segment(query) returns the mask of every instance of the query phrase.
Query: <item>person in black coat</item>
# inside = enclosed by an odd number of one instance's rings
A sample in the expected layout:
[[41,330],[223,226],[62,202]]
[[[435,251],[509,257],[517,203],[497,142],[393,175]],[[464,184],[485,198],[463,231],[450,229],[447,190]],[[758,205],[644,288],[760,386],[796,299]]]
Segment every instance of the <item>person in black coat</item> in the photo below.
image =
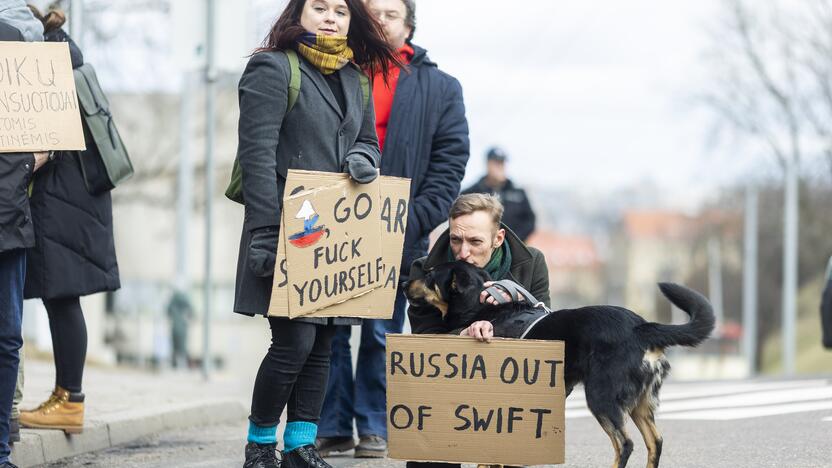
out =
[[[26,249],[34,245],[34,235],[27,192],[27,188],[35,171],[47,161],[48,153],[0,153],[0,468],[15,468],[10,459],[10,443],[19,440],[16,417],[12,418],[13,404],[18,378],[20,351],[23,343],[21,330],[26,256]],[[43,27],[31,14],[22,0],[0,0],[0,41],[29,42],[42,40]]]
[[[416,24],[414,0],[370,0],[367,5],[384,26],[387,39],[407,65],[393,71],[388,78],[376,74],[372,83],[376,115],[376,128],[382,150],[381,175],[411,178],[410,200],[401,270],[401,281],[406,281],[413,260],[427,254],[428,234],[446,220],[449,207],[458,194],[469,156],[469,136],[461,85],[455,78],[439,69],[424,49],[412,43]],[[404,325],[406,300],[400,289],[397,293],[392,319],[363,320],[361,327],[361,338],[356,368],[354,373],[350,348],[351,327],[339,326],[334,339],[328,389],[321,417],[318,446],[323,455],[353,449],[356,458],[382,458],[387,452],[387,432],[385,350],[387,333],[401,333]],[[360,438],[356,447],[353,436],[353,422]]]
[[498,197],[505,208],[503,223],[511,229],[522,241],[526,242],[534,230],[536,223],[536,216],[530,204],[525,190],[515,185],[506,175],[505,164],[508,158],[506,154],[501,148],[493,147],[486,152],[487,168],[487,174],[472,186],[464,190],[462,194],[477,193],[491,194]]
[[[371,17],[362,0],[291,0],[273,27],[262,48],[252,55],[239,83],[240,120],[237,156],[241,170],[245,217],[239,252],[234,312],[252,316],[267,314],[272,287],[284,191],[288,169],[303,169],[328,172],[347,172],[356,183],[369,183],[378,176],[379,150],[374,125],[373,103],[365,100],[361,85],[361,68],[387,70],[391,63],[398,63],[377,22]],[[320,457],[314,445],[326,385],[334,324],[360,323],[357,319],[298,318],[268,317],[272,333],[272,343],[259,369],[253,390],[245,468],[276,468],[276,428],[285,406],[287,413],[282,466],[288,468],[304,466],[329,467]],[[300,65],[300,91],[292,109],[287,113],[291,69],[286,50],[296,50]]]
[[[100,158],[93,140],[87,135],[85,152],[58,152],[56,158],[35,175],[31,193],[31,203],[36,243],[27,256],[25,298],[41,298],[48,314],[56,373],[54,393],[36,409],[21,412],[20,421],[23,427],[61,429],[69,433],[82,432],[84,416],[84,396],[82,392],[82,380],[87,347],[87,330],[80,302],[80,296],[119,289],[120,285],[114,242],[111,196],[109,192],[90,193],[86,186],[80,163],[80,158]],[[62,28],[66,18],[61,10],[51,10],[44,16],[33,7],[33,12],[44,24],[45,42],[68,42],[73,69],[83,65],[83,57],[80,50]]]

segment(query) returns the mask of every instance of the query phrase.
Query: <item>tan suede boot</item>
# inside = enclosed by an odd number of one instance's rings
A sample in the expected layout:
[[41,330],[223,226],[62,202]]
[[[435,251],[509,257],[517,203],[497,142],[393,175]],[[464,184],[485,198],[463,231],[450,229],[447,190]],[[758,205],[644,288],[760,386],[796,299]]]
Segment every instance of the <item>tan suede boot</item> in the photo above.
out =
[[33,410],[20,412],[20,425],[27,428],[63,430],[67,434],[79,434],[83,432],[84,409],[84,393],[71,393],[62,387],[57,387],[49,399]]

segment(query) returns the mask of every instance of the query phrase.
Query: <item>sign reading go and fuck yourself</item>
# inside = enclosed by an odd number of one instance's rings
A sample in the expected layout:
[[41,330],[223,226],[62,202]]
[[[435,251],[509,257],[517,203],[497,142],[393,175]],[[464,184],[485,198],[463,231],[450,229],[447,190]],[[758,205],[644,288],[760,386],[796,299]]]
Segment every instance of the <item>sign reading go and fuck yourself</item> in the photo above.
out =
[[565,394],[563,380],[564,342],[496,339],[489,343],[481,343],[471,338],[445,335],[387,335],[387,390],[388,438],[390,457],[401,460],[515,465],[564,464],[565,415]]
[[395,300],[407,220],[410,185],[409,179],[381,177],[369,184],[357,184],[344,174],[290,170],[287,177],[277,253],[277,263],[269,310],[270,316],[303,317],[343,317],[390,318]]
[[53,150],[85,150],[85,145],[69,51],[67,43],[42,43],[0,42],[0,152],[31,152]]

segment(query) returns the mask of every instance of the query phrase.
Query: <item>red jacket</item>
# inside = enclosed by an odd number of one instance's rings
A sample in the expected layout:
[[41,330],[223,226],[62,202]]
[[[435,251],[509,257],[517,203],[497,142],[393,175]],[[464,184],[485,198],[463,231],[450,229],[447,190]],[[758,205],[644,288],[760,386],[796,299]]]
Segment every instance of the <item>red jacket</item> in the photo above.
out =
[[[390,72],[385,82],[384,75],[380,72],[376,73],[373,80],[373,95],[376,118],[376,127],[379,144],[379,147],[383,152],[386,134],[398,80],[401,71],[399,67],[394,67]],[[406,43],[399,51],[403,62],[409,64],[415,53],[414,49]]]

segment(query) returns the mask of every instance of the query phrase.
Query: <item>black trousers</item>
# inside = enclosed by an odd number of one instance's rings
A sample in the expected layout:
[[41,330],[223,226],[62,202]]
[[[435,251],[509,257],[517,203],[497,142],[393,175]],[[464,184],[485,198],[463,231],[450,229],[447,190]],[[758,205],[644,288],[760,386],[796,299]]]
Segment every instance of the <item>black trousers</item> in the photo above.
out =
[[73,298],[47,299],[43,300],[48,316],[51,334],[56,372],[56,385],[61,387],[71,392],[81,392],[84,367],[87,349],[87,331],[85,321],[78,296]]
[[269,319],[272,333],[271,345],[261,364],[255,382],[252,401],[250,420],[259,426],[273,426],[277,424],[285,407],[288,411],[287,418],[289,422],[301,421],[318,423],[327,385],[332,340],[336,328],[331,325],[319,325],[271,317]]

